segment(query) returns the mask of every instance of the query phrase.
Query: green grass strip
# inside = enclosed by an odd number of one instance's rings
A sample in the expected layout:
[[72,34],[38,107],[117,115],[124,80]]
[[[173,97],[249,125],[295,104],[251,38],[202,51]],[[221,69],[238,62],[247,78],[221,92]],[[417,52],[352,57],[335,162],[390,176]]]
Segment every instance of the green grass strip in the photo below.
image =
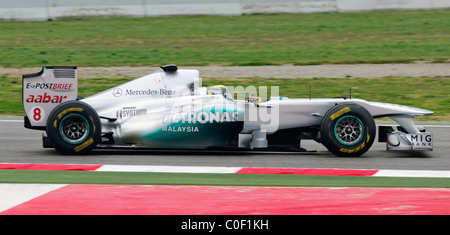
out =
[[293,14],[251,15],[239,16],[199,16],[99,19],[33,22],[0,22],[0,67],[24,67],[50,65],[102,66],[143,65],[159,65],[173,63],[180,65],[205,65],[209,64],[232,65],[314,64],[333,63],[405,63],[417,60],[427,60],[435,62],[446,62],[449,58],[450,41],[448,31],[450,24],[448,18],[450,10],[437,10],[433,11],[395,11],[347,13]]
[[[358,87],[353,93],[354,97],[371,101],[387,102],[432,110],[436,113],[431,116],[414,119],[424,121],[450,121],[450,113],[448,108],[450,105],[450,98],[447,93],[450,89],[450,79],[446,77],[439,77],[407,78],[403,77],[381,78],[343,78],[339,79],[327,78],[319,78],[315,79],[305,78],[290,79],[274,78],[263,78],[254,77],[250,78],[202,78],[203,86],[222,85],[235,87],[240,86],[244,87],[253,86],[259,89],[266,88],[269,94],[271,91],[271,86],[279,86],[279,95],[291,98],[309,98],[310,94],[313,98],[349,97],[350,87]],[[21,79],[12,77],[0,76],[0,114],[5,115],[24,115],[24,111],[22,105],[22,96]],[[79,96],[86,97],[124,83],[134,78],[118,78],[114,79],[100,78],[94,79],[80,79],[79,84]],[[268,97],[261,97],[264,99],[270,98]]]
[[296,175],[277,175],[255,174],[216,174],[194,173],[154,173],[132,172],[104,172],[82,171],[56,171],[34,170],[0,170],[0,183],[34,183],[57,184],[108,184],[131,185],[206,185],[229,186],[266,186],[289,187],[381,187],[446,188],[450,187],[450,180],[446,178],[424,178],[402,177],[372,177],[350,176],[318,176]]

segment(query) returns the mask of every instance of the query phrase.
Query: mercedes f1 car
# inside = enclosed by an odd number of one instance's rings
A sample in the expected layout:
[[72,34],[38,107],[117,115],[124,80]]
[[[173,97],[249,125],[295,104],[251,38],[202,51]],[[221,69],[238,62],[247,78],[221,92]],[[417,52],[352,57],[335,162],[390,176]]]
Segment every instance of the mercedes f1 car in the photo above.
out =
[[76,67],[60,66],[45,66],[39,73],[23,75],[23,105],[26,113],[25,120],[25,128],[43,130],[43,147],[51,147],[63,154],[85,154],[96,148],[196,149],[267,150],[292,151],[307,151],[301,147],[301,140],[312,139],[324,145],[329,151],[338,156],[359,156],[366,152],[374,142],[377,128],[373,118],[390,117],[400,126],[378,126],[378,140],[387,143],[387,150],[433,150],[432,134],[415,125],[412,119],[416,116],[432,115],[433,111],[399,105],[343,97],[322,99],[297,99],[275,96],[263,101],[253,94],[246,94],[243,99],[235,99],[235,92],[224,86],[202,87],[198,70],[180,69],[175,65],[165,65],[161,70],[133,80],[86,98],[78,97],[78,71]]

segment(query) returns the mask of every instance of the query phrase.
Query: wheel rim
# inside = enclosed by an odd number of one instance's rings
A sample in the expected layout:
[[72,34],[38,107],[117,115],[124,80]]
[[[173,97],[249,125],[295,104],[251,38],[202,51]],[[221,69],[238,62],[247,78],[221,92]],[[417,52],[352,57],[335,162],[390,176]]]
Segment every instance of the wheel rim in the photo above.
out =
[[364,126],[360,119],[354,116],[345,116],[341,118],[336,122],[334,130],[336,138],[340,143],[349,146],[355,145],[359,143],[363,138],[364,128]]
[[85,140],[89,133],[89,125],[86,119],[80,115],[78,114],[69,114],[68,116],[64,117],[60,124],[60,134],[64,141],[71,144],[77,144],[82,142]]

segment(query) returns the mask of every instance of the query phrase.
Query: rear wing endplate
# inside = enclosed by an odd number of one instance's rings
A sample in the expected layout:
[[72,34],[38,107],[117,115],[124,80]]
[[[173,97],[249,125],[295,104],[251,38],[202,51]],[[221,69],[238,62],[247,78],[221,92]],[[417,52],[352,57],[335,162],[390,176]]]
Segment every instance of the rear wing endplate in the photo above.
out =
[[71,100],[76,100],[78,95],[78,76],[77,67],[73,66],[43,66],[42,70],[38,73],[23,75],[22,78],[22,96],[23,106],[26,114],[25,119],[25,127],[32,129],[45,129],[47,118],[56,106],[64,102]]

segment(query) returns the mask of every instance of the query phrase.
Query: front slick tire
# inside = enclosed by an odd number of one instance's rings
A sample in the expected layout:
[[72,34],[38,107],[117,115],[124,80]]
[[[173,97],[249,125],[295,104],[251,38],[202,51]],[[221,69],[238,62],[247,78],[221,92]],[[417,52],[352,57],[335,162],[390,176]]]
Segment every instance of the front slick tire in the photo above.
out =
[[358,157],[365,153],[373,144],[376,132],[376,125],[370,113],[364,108],[358,105],[352,104],[341,104],[330,109],[324,117],[321,126],[322,143],[329,151],[338,156],[343,157]]
[[98,142],[101,136],[101,125],[99,117],[93,108],[83,102],[77,101],[68,101],[57,106],[51,113],[47,121],[46,128],[46,132],[49,140],[53,147],[60,153],[69,155],[86,154],[94,148]]

